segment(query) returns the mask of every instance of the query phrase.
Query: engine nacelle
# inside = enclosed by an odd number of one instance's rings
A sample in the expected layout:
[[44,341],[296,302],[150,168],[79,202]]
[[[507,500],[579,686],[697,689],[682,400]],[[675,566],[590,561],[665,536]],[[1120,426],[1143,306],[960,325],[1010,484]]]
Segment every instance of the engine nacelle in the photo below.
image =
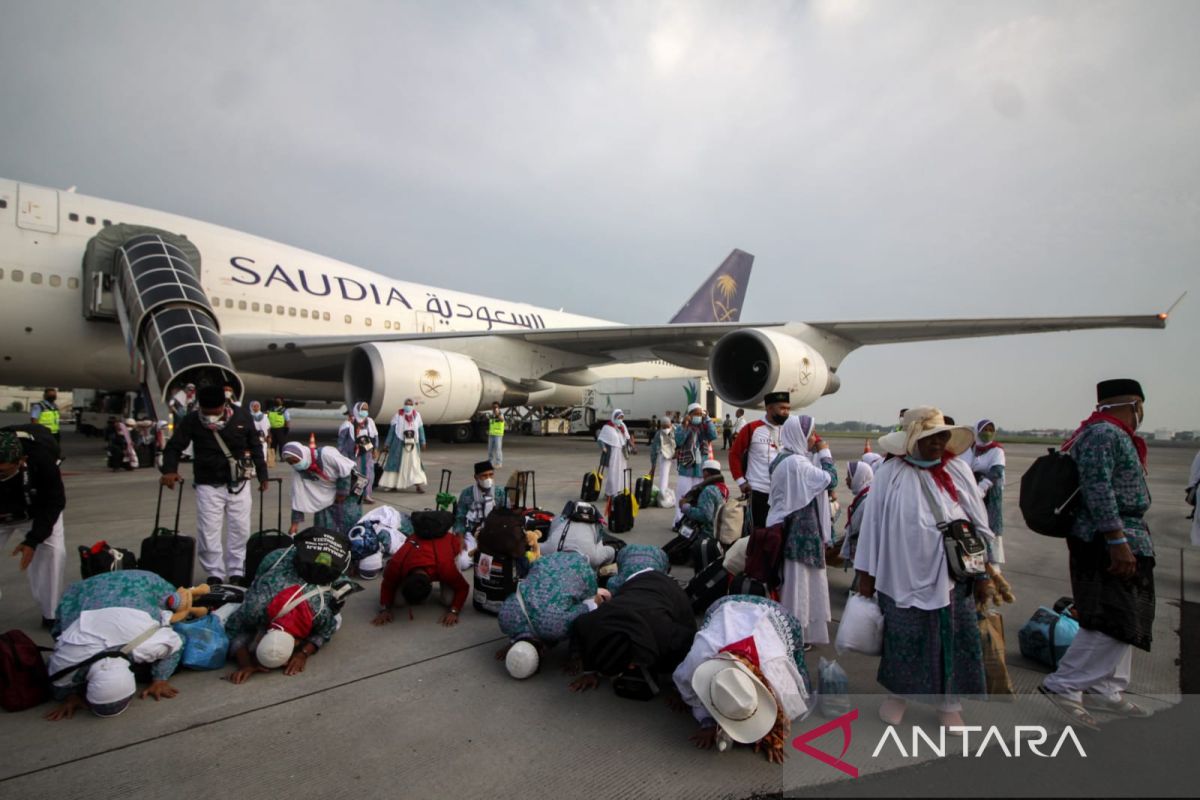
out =
[[373,412],[385,420],[409,398],[416,400],[425,424],[462,422],[470,419],[476,411],[489,407],[494,400],[505,406],[524,403],[528,393],[515,392],[496,375],[482,369],[468,356],[401,342],[370,342],[354,347],[344,366],[344,383],[347,406],[366,400]]
[[784,390],[790,393],[792,407],[805,407],[824,395],[836,392],[841,383],[829,369],[825,359],[806,343],[792,336],[771,330],[750,328],[732,332],[719,339],[710,355],[709,378],[714,390],[725,402],[739,406],[760,407],[765,394]]

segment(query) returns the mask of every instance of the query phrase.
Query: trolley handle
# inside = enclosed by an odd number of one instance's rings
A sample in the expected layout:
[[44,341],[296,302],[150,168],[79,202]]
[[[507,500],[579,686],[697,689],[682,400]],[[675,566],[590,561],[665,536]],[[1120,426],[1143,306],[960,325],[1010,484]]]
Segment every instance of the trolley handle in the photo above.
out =
[[[277,529],[282,531],[282,498],[283,478],[268,478],[266,482],[279,484],[277,519]],[[259,531],[264,530],[265,492],[260,499],[259,508]]]
[[[178,536],[181,511],[183,488],[186,482],[181,476],[177,482],[181,490],[177,494],[177,504],[173,532]],[[160,483],[159,487],[154,526],[154,531],[157,532],[160,528],[161,507],[164,485]]]

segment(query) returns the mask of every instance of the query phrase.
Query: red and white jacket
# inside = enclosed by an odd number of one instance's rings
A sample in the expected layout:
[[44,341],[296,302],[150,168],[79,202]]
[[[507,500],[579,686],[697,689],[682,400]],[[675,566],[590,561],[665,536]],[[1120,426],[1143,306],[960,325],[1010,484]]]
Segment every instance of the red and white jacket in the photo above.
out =
[[771,484],[769,469],[770,465],[778,455],[780,428],[763,420],[757,420],[745,425],[732,444],[729,460],[729,468],[736,482],[741,486],[749,485],[752,490],[769,494]]

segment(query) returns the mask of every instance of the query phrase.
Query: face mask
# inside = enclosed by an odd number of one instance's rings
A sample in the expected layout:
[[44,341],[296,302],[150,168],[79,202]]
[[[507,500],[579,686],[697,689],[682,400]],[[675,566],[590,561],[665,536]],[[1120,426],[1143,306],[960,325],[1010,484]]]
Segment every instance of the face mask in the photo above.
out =
[[781,414],[772,414],[771,419],[772,423],[776,425],[783,425],[787,420],[789,415],[786,413]]
[[905,455],[904,460],[909,463],[920,468],[931,468],[941,463],[941,459],[923,460],[913,456]]
[[202,419],[206,427],[212,430],[220,430],[224,428],[226,423],[224,414],[212,416],[206,415],[202,415]]
[[698,415],[691,416],[691,423],[694,425],[700,425],[703,421],[703,417]]
[[51,395],[47,397],[46,398],[47,401],[53,403],[56,401],[57,397],[56,395]]
[[986,432],[979,434],[979,440],[984,443],[989,443],[993,441],[995,437],[995,433]]
[[357,413],[358,419],[366,419],[368,416],[368,412],[365,410],[361,410]]
[[293,462],[288,462],[293,469],[298,472],[302,472],[306,469],[299,462],[291,463]]
[[263,415],[264,414],[260,411],[254,411],[256,412],[252,412],[253,416],[253,418],[257,421],[262,419]]
[[226,399],[232,399],[233,397],[233,392],[231,391],[225,391],[224,395]]
[[414,407],[411,405],[404,405],[403,409],[405,413],[410,413],[412,412]]
[[486,479],[482,479],[477,481],[477,483],[480,488],[485,490],[492,489],[494,485],[494,481],[491,477]]

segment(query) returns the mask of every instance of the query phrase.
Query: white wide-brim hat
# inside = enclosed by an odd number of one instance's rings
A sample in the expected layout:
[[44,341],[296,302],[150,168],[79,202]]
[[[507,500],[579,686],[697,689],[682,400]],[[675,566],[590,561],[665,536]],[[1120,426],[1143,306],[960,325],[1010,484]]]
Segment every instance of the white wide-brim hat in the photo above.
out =
[[922,406],[907,410],[903,418],[901,430],[891,432],[879,438],[878,443],[881,449],[890,454],[900,456],[913,454],[918,440],[949,431],[951,436],[945,450],[956,456],[966,451],[974,444],[975,436],[973,429],[967,426],[947,425],[940,410],[931,406]]
[[506,669],[513,678],[521,680],[531,677],[537,671],[540,660],[536,647],[530,641],[518,641],[510,647],[505,659]]
[[723,653],[700,664],[693,675],[692,686],[703,705],[732,740],[745,744],[757,742],[769,733],[775,724],[778,712],[776,700],[770,690],[749,670],[731,654]]

